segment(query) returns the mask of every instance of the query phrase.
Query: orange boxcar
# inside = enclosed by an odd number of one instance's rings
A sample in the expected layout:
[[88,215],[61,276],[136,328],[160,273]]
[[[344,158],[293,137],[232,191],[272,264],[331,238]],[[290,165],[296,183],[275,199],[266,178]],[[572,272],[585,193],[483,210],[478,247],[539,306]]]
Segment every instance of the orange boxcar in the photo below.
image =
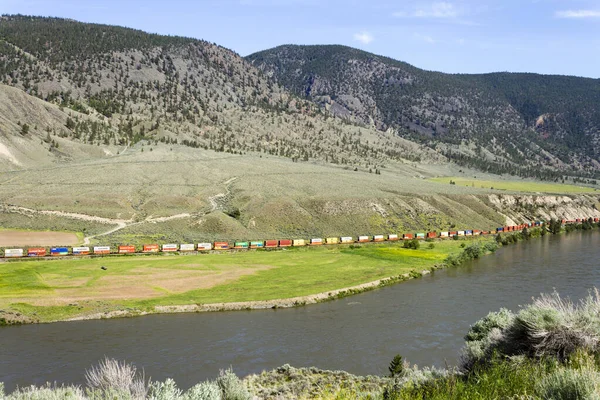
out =
[[278,247],[278,240],[266,240],[265,243],[265,247],[268,248],[274,248]]

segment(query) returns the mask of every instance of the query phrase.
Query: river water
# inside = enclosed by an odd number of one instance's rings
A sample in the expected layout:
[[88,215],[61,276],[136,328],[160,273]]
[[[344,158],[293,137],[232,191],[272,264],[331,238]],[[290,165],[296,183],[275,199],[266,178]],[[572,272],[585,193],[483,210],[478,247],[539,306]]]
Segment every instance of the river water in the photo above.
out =
[[134,363],[153,379],[174,378],[181,387],[188,387],[202,380],[217,377],[219,370],[231,366],[239,376],[275,368],[287,363],[297,367],[312,366],[327,369],[341,369],[357,374],[386,374],[389,361],[398,353],[413,364],[442,366],[456,364],[464,336],[470,325],[490,312],[503,307],[515,310],[541,293],[557,292],[575,299],[585,297],[591,288],[600,286],[600,232],[594,231],[537,239],[502,248],[495,254],[453,269],[437,271],[430,276],[332,302],[291,309],[145,316],[136,318],[33,325],[0,328],[0,382],[5,382],[7,391],[19,386],[52,382],[83,384],[85,370],[106,356]]

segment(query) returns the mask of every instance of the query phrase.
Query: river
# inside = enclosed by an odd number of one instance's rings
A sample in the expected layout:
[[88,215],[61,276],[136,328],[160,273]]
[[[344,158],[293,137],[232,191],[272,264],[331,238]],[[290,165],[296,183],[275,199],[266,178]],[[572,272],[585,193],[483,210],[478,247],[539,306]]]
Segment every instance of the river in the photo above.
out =
[[574,299],[583,298],[593,286],[600,287],[599,248],[600,232],[593,231],[536,239],[502,248],[497,253],[456,268],[436,272],[430,276],[335,301],[293,309],[262,310],[192,314],[157,315],[135,318],[19,326],[0,328],[0,379],[9,391],[18,386],[51,382],[80,384],[84,382],[84,371],[105,356],[133,362],[155,381],[173,377],[181,387],[188,387],[202,380],[216,377],[220,369],[231,366],[240,377],[288,363],[296,367],[311,366],[327,369],[341,369],[357,374],[386,374],[389,361],[398,353],[413,364],[442,366],[456,364],[464,336],[470,325],[491,311],[504,307],[515,310],[535,296],[555,290]]

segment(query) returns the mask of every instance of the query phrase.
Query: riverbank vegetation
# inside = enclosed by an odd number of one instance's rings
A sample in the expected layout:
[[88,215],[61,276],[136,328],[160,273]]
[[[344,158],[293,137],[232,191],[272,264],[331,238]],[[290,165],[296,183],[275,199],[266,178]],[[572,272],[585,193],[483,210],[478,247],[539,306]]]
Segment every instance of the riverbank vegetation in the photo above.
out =
[[471,327],[466,335],[460,363],[457,367],[442,369],[412,367],[398,355],[392,359],[389,376],[355,376],[343,371],[327,371],[316,368],[294,368],[288,365],[241,379],[230,370],[222,371],[216,379],[200,383],[187,390],[180,389],[172,378],[161,382],[146,378],[134,366],[109,359],[102,361],[99,366],[90,368],[85,374],[87,384],[83,387],[75,386],[62,386],[24,387],[6,395],[0,383],[0,400],[32,400],[36,399],[89,400],[125,399],[134,400],[213,400],[288,399],[366,399],[397,400],[446,399],[473,399],[590,400],[600,398],[600,293],[596,290],[578,303],[562,298],[556,293],[541,296],[515,313],[505,309],[490,313]]

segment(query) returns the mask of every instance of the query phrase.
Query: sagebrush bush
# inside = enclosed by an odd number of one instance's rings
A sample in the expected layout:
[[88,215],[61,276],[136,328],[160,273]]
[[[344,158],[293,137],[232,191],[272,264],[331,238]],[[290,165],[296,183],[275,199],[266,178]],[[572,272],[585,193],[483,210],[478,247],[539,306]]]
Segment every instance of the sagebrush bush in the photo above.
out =
[[507,356],[524,355],[535,358],[552,357],[564,362],[578,350],[595,353],[600,349],[600,295],[597,290],[575,305],[570,300],[561,298],[557,293],[542,295],[516,314],[506,310],[490,314],[472,326],[465,338],[466,342],[462,353],[460,366],[463,371],[469,371],[475,364],[489,362],[495,354],[499,356]]
[[588,368],[580,369],[560,368],[549,374],[540,381],[538,385],[538,392],[541,398],[545,400],[600,400],[600,393],[599,389],[600,379],[600,374],[592,369]]
[[32,386],[24,388],[19,388],[9,395],[5,397],[0,397],[4,400],[87,400],[87,398],[82,390],[78,387],[65,386],[63,387],[53,386],[47,383],[45,386],[39,387]]
[[221,370],[220,374],[216,381],[217,384],[221,391],[222,396],[223,400],[251,400],[252,398],[251,394],[248,391],[241,380],[234,374],[231,368],[225,370]]
[[148,384],[143,373],[138,373],[137,369],[134,365],[123,362],[121,363],[114,359],[105,358],[100,362],[98,366],[94,366],[85,372],[85,377],[87,385],[92,390],[96,389],[100,391],[116,391],[122,394],[128,393],[132,399],[145,399],[148,391]]
[[182,400],[222,400],[221,391],[219,387],[215,382],[207,381],[208,382],[203,382],[194,386],[187,391],[182,398]]

